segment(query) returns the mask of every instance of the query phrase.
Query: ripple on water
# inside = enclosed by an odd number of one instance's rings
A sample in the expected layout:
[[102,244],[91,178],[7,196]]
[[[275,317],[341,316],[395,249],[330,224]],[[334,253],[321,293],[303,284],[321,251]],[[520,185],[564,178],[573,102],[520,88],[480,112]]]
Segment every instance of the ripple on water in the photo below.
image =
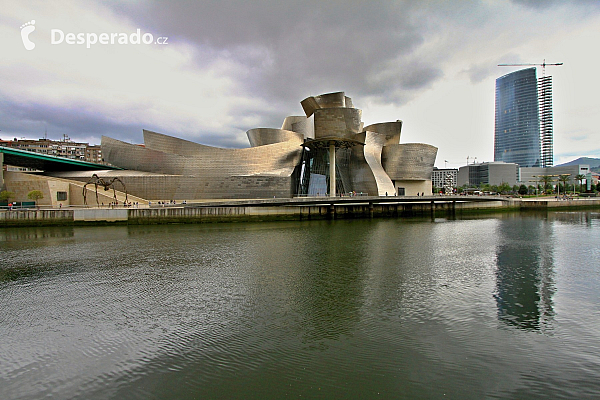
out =
[[[2,397],[118,398],[247,397],[374,397],[378,392],[389,398],[462,396],[467,385],[474,397],[509,397],[520,394],[584,397],[595,390],[600,361],[596,291],[588,286],[595,281],[588,262],[598,254],[584,251],[599,237],[594,227],[584,220],[523,220],[507,217],[466,221],[406,222],[399,220],[322,222],[216,226],[123,227],[71,229],[69,235],[31,238],[26,242],[0,243],[4,264],[0,269],[0,300],[3,304],[0,376]],[[541,328],[545,317],[553,328],[552,334]],[[586,231],[588,236],[573,235],[565,228]],[[536,241],[530,245],[521,238],[526,236]]]

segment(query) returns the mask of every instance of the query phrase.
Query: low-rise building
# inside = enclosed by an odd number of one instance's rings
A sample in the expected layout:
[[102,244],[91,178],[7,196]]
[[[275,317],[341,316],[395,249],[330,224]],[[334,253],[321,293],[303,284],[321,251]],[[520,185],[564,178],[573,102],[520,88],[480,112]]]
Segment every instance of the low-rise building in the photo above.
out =
[[539,184],[541,176],[550,176],[553,180],[555,185],[557,183],[560,176],[569,175],[569,180],[567,181],[570,185],[574,183],[579,184],[575,177],[578,175],[582,175],[587,176],[590,172],[590,165],[570,165],[566,166],[557,166],[544,168],[536,167],[520,168],[520,183],[534,186]]
[[434,167],[432,174],[432,186],[438,188],[442,188],[447,185],[453,186],[453,188],[457,187],[458,175],[458,169],[449,169],[445,168],[443,169],[439,169]]
[[485,184],[494,185],[499,185],[506,183],[511,186],[515,185],[518,180],[519,169],[517,163],[491,162],[485,162],[487,163],[470,164],[459,168],[458,175],[458,186],[469,185],[481,185]]
[[0,146],[14,148],[48,155],[97,163],[102,163],[102,157],[101,146],[97,145],[90,145],[87,143],[72,142],[66,135],[63,140],[57,141],[49,139],[41,139],[37,140],[27,139],[0,140]]

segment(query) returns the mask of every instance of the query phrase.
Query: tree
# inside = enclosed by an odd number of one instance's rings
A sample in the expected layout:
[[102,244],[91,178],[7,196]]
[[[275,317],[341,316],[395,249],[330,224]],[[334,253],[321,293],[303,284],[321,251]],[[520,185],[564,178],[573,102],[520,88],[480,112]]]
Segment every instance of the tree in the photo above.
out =
[[525,195],[528,194],[528,188],[523,183],[518,189],[518,193],[521,195]]
[[503,194],[506,194],[510,192],[511,191],[511,187],[508,183],[504,182],[499,185],[498,187],[498,191]]
[[43,198],[44,196],[42,192],[38,190],[31,190],[27,195],[28,199],[30,199],[36,201]]
[[540,183],[542,183],[544,192],[545,192],[551,189],[552,176],[544,175],[539,177],[540,179]]
[[570,179],[570,174],[561,174],[558,179],[562,184],[563,190],[563,194],[567,195],[566,194],[567,188],[567,184]]
[[9,199],[14,197],[14,193],[9,191],[8,191],[5,190],[0,192],[0,201],[4,202],[8,202]]
[[576,180],[579,182],[580,186],[580,192],[584,191],[583,190],[582,187],[582,183],[585,178],[585,175],[581,174],[577,174],[575,177],[575,181]]

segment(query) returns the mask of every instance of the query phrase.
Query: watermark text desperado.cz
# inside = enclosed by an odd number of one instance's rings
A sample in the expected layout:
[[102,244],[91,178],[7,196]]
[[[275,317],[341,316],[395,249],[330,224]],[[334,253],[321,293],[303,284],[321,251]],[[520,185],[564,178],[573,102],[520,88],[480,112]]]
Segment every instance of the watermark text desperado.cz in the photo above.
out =
[[159,37],[155,40],[153,35],[150,33],[141,34],[141,30],[137,28],[136,32],[130,34],[122,33],[102,33],[98,34],[94,33],[65,33],[59,29],[51,29],[51,44],[54,45],[65,43],[69,45],[81,45],[85,44],[88,49],[93,45],[98,44],[104,45],[113,44],[123,45],[132,44],[157,44],[164,45],[168,44],[168,37]]

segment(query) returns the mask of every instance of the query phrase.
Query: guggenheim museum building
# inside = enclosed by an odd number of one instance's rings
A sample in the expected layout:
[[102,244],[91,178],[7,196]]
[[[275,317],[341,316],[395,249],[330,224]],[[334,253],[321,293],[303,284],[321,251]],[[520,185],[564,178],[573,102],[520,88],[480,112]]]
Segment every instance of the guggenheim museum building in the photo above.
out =
[[[106,181],[117,178],[123,182],[129,195],[139,200],[168,200],[286,198],[301,196],[338,196],[353,193],[374,196],[431,194],[432,186],[431,178],[437,150],[433,145],[419,143],[401,143],[402,121],[386,122],[363,126],[361,111],[343,91],[305,98],[301,103],[305,115],[285,117],[281,128],[257,128],[246,131],[250,147],[237,149],[211,147],[150,131],[144,130],[144,145],[131,144],[108,137],[102,137],[102,154],[104,161],[122,169],[97,171],[97,175]],[[87,171],[61,171],[48,174],[57,179],[81,183],[89,181],[91,173]]]

